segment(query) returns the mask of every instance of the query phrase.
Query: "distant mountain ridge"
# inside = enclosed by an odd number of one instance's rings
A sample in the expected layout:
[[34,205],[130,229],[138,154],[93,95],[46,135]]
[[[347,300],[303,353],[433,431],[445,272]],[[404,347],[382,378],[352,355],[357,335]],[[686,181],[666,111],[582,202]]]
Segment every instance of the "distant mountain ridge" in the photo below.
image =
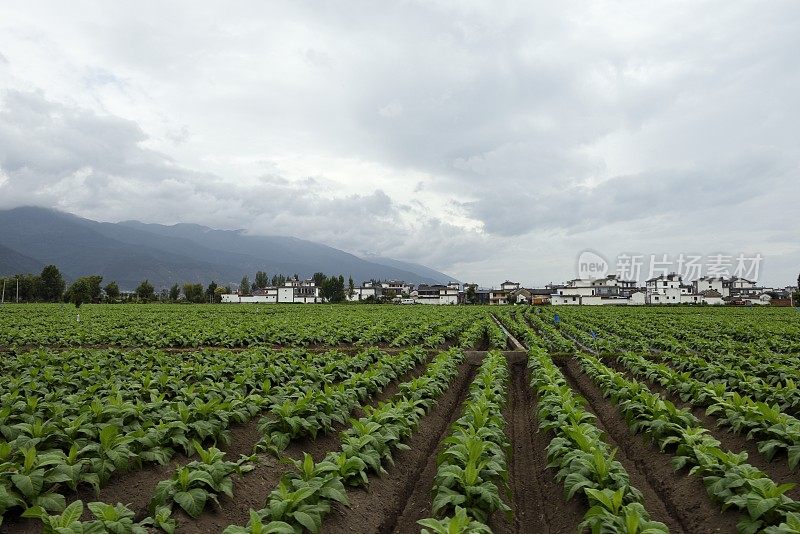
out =
[[215,281],[220,284],[238,283],[245,274],[252,278],[257,270],[266,271],[269,275],[280,274],[308,277],[319,271],[329,274],[352,276],[357,283],[374,278],[404,280],[411,283],[444,283],[457,280],[445,274],[421,265],[382,257],[364,258],[321,244],[293,237],[249,235],[240,230],[218,230],[195,224],[160,225],[131,221],[116,223],[99,222],[54,210],[35,207],[22,207],[0,211],[0,275],[39,271],[43,265],[53,263],[70,279],[89,274],[101,274],[106,281],[116,280],[122,289],[132,289],[142,280],[147,279],[157,287],[167,287],[174,283]]

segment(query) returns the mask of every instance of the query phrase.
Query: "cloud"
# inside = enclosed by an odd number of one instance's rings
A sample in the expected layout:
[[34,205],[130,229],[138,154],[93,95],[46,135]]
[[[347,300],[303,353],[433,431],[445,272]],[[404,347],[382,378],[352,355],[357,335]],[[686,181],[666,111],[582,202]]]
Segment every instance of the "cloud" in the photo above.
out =
[[[165,154],[143,147],[148,138],[135,123],[46,100],[42,94],[11,91],[3,96],[0,107],[0,206],[7,207],[30,203],[54,207],[103,220],[139,219],[164,223],[192,221],[228,228],[242,228],[253,234],[291,235],[314,240],[349,250],[401,250],[405,258],[443,262],[460,255],[453,244],[439,243],[458,229],[443,223],[420,206],[410,208],[395,201],[381,189],[357,194],[340,194],[332,182],[312,177],[293,181],[278,175],[263,175],[254,183],[232,182],[219,175],[195,171],[181,166]],[[421,246],[426,242],[438,242],[433,252]]]
[[402,115],[403,111],[403,106],[398,102],[394,101],[381,108],[379,111],[379,115],[383,117],[390,118],[396,118]]
[[576,251],[687,249],[710,252],[720,246],[749,251],[765,243],[776,259],[773,281],[793,279],[800,256],[789,229],[800,225],[800,214],[786,200],[796,197],[800,166],[796,127],[800,120],[800,75],[793,52],[800,47],[800,8],[795,4],[690,3],[653,2],[646,5],[612,2],[562,4],[463,2],[376,4],[345,2],[329,5],[302,1],[234,4],[221,13],[209,4],[127,5],[92,3],[92,9],[72,10],[55,3],[0,6],[0,204],[38,203],[108,220],[135,218],[160,222],[184,221],[305,237],[343,248],[420,261],[487,284],[509,277],[547,281],[570,277]]

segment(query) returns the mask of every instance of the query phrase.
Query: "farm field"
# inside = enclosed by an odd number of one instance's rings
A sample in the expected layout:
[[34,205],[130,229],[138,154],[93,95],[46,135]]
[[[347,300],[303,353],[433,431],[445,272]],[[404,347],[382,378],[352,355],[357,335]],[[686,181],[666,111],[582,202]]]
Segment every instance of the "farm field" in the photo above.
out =
[[0,532],[185,532],[189,533],[412,532],[530,533],[535,532],[705,532],[800,533],[800,398],[800,314],[791,309],[700,308],[642,308],[341,305],[89,305],[79,308],[57,305],[5,305],[0,311]]

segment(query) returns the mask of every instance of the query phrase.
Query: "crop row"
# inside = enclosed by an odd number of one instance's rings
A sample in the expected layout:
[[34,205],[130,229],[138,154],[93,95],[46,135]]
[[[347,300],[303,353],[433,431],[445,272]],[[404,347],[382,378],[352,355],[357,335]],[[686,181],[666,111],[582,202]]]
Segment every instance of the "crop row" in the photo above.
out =
[[718,440],[714,439],[690,412],[678,408],[668,401],[653,393],[644,385],[609,368],[592,355],[580,353],[576,355],[584,370],[597,384],[605,395],[613,400],[625,417],[632,431],[646,435],[663,450],[673,450],[673,464],[676,469],[690,467],[690,474],[701,477],[710,496],[719,502],[723,508],[734,507],[744,515],[738,526],[741,533],[769,532],[790,532],[788,525],[800,510],[800,504],[784,494],[793,486],[789,484],[778,485],[765,474],[746,462],[747,454],[722,451]]
[[458,372],[458,365],[464,358],[459,350],[452,349],[438,355],[428,366],[423,375],[400,385],[398,393],[388,402],[379,403],[377,407],[365,407],[365,415],[352,423],[342,434],[340,451],[329,453],[321,462],[315,462],[307,453],[304,459],[295,463],[295,469],[283,477],[276,489],[272,491],[264,508],[258,511],[251,511],[251,518],[246,526],[230,526],[225,530],[226,534],[254,533],[299,533],[305,529],[315,533],[320,531],[323,519],[335,502],[347,505],[346,486],[367,486],[369,473],[384,473],[383,463],[392,463],[393,452],[407,447],[401,442],[411,435],[421,419],[432,407]]
[[403,373],[413,368],[427,357],[427,353],[419,347],[393,355],[387,355],[370,367],[348,377],[341,382],[334,384],[324,384],[322,388],[298,388],[286,395],[276,398],[269,410],[269,414],[259,421],[259,430],[264,436],[257,446],[259,450],[269,451],[277,454],[285,448],[291,440],[304,436],[316,439],[318,434],[330,432],[334,423],[344,424],[351,411],[361,403]]
[[509,372],[505,356],[501,352],[493,351],[488,353],[470,387],[461,417],[453,425],[451,433],[443,442],[443,449],[437,459],[437,471],[433,486],[432,518],[421,520],[420,524],[433,532],[446,532],[452,523],[461,521],[460,515],[463,508],[467,516],[476,520],[469,523],[470,531],[481,532],[488,518],[496,511],[500,510],[510,514],[511,510],[502,500],[500,492],[508,492],[508,469],[506,453],[510,445],[504,432],[505,424],[502,411],[506,401]]
[[756,401],[735,392],[726,391],[726,383],[716,383],[712,384],[696,379],[688,372],[677,372],[666,365],[654,363],[639,355],[631,353],[624,353],[617,356],[617,360],[634,374],[655,382],[676,394],[685,402],[690,402],[693,406],[706,407],[708,414],[719,414],[719,424],[730,427],[734,432],[746,434],[749,439],[757,438],[759,451],[770,461],[777,453],[786,454],[790,469],[794,469],[800,461],[800,420],[782,412],[778,406]]
[[639,351],[651,348],[683,353],[752,355],[769,360],[787,358],[794,361],[800,351],[800,322],[796,313],[789,309],[768,307],[750,308],[736,308],[616,307],[597,308],[577,306],[559,307],[558,312],[566,322],[582,322],[597,332],[605,331],[616,334],[628,344],[624,349]]
[[547,448],[549,466],[557,470],[556,478],[564,484],[566,499],[582,494],[590,505],[581,528],[587,528],[594,532],[623,532],[629,534],[667,532],[666,526],[661,523],[651,520],[642,503],[642,495],[635,487],[631,486],[628,474],[620,462],[614,459],[616,451],[612,451],[603,439],[601,431],[595,426],[596,417],[586,409],[584,400],[573,393],[560,370],[555,366],[545,350],[540,347],[533,347],[529,353],[529,368],[531,372],[531,386],[539,396],[539,407],[537,415],[541,429],[551,432],[554,436]]
[[[741,384],[741,388],[751,388],[740,390],[746,394],[765,391],[765,386],[772,386],[776,389],[774,401],[759,399],[772,403],[777,402],[786,407],[800,407],[800,394],[797,390],[796,382],[800,379],[800,359],[795,355],[770,353],[766,355],[762,353],[756,355],[695,347],[678,347],[656,341],[646,342],[646,337],[618,333],[625,327],[620,325],[598,325],[583,318],[577,318],[561,325],[562,331],[588,345],[595,347],[600,350],[615,351],[624,350],[642,353],[653,351],[663,359],[669,359],[671,364],[678,364],[679,369],[703,374],[705,380],[722,380],[733,386]],[[593,338],[590,334],[593,330],[598,336]],[[626,328],[625,333],[631,333]]]
[[[371,348],[352,357],[333,352],[313,357],[304,353],[268,354],[266,360],[243,373],[234,388],[212,370],[188,365],[189,373],[177,372],[182,380],[177,388],[170,382],[115,378],[104,395],[88,386],[87,391],[62,394],[73,385],[62,386],[55,371],[53,380],[32,390],[41,393],[35,396],[16,387],[2,393],[3,407],[0,411],[0,430],[4,438],[0,443],[0,484],[4,497],[0,502],[0,515],[15,507],[38,506],[52,513],[64,510],[66,491],[75,491],[80,484],[89,484],[97,489],[116,472],[138,467],[143,462],[166,463],[177,446],[192,454],[194,441],[226,442],[228,425],[234,422],[244,422],[288,395],[339,381],[372,365],[388,355]],[[59,356],[55,355],[50,369],[58,369]],[[91,360],[91,354],[83,354],[83,360]],[[158,388],[162,383],[170,395]]]
[[[758,432],[760,428],[776,425],[776,431],[766,433],[765,439],[776,439],[791,451],[796,450],[800,444],[800,423],[792,416],[800,413],[800,391],[795,380],[800,374],[797,369],[781,363],[765,361],[755,363],[749,357],[717,355],[713,362],[692,354],[678,354],[667,352],[659,352],[651,357],[666,363],[680,373],[675,375],[671,368],[660,369],[659,374],[672,376],[658,378],[672,384],[673,390],[682,395],[687,391],[684,401],[692,399],[704,406],[716,404],[713,410],[725,412],[736,431],[742,430]],[[559,331],[586,347],[619,354],[620,339],[617,335],[604,333],[599,340],[593,336],[578,321],[578,326],[571,324],[561,325]],[[793,468],[797,463],[798,453],[790,452],[790,462]]]
[[334,305],[303,307],[283,305],[215,305],[208,306],[158,305],[119,306],[89,305],[80,308],[80,321],[74,307],[42,304],[8,306],[0,316],[0,347],[35,345],[42,346],[69,346],[108,345],[124,347],[245,347],[257,345],[291,346],[357,344],[365,346],[383,344],[395,346],[437,346],[448,340],[457,340],[474,323],[489,320],[489,313],[482,307],[410,307],[367,305]]

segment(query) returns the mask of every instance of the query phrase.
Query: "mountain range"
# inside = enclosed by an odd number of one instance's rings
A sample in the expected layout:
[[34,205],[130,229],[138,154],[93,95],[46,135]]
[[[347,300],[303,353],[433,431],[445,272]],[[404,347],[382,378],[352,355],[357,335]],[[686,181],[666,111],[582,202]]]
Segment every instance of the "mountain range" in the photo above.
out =
[[433,269],[413,263],[377,256],[362,258],[335,248],[295,237],[250,235],[241,230],[219,230],[195,224],[162,225],[131,221],[112,223],[95,221],[59,211],[37,207],[21,207],[0,211],[0,276],[40,271],[45,264],[56,264],[68,280],[91,274],[103,275],[104,281],[116,280],[122,290],[133,289],[146,278],[157,288],[167,287],[175,283],[194,282],[207,283],[214,279],[220,285],[237,284],[245,274],[252,280],[257,269],[270,274],[279,274],[309,277],[315,272],[352,277],[357,283],[372,279],[395,279],[417,284],[445,283],[456,279]]

